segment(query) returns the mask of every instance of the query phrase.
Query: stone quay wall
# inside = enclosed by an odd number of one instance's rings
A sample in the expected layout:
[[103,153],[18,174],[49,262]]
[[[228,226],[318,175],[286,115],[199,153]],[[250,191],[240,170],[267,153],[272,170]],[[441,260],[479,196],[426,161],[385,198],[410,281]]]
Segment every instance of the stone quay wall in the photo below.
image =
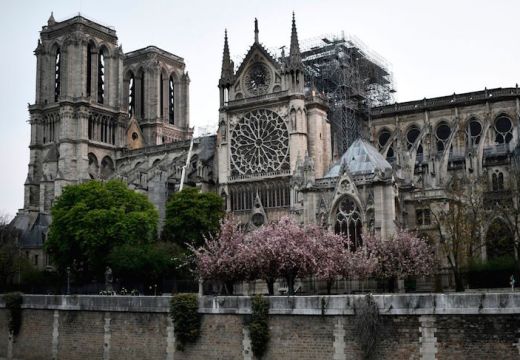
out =
[[[176,350],[174,330],[169,314],[170,297],[94,296],[62,296],[24,295],[21,330],[14,340],[8,333],[9,312],[0,297],[0,359],[125,359],[160,359],[173,360],[196,359],[253,359],[247,322],[251,301],[251,297],[200,297],[199,312],[203,314],[201,336],[195,344],[187,346],[183,352]],[[379,309],[381,325],[375,359],[485,359],[492,356],[496,359],[520,359],[520,293],[464,293],[460,294],[407,294],[373,295]],[[270,307],[269,323],[270,341],[264,359],[334,359],[362,359],[362,354],[354,332],[354,304],[362,295],[339,295],[335,296],[283,296],[269,297]]]

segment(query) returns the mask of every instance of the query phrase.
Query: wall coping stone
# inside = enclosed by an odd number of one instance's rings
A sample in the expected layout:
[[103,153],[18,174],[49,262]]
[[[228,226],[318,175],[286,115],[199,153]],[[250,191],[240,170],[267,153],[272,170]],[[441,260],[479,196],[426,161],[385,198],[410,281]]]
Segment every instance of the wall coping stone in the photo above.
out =
[[[478,293],[416,294],[377,294],[373,295],[375,301],[379,308],[381,315],[454,315],[505,314],[520,314],[520,292],[503,292],[497,293],[483,292]],[[56,310],[72,311],[77,310],[92,311],[163,313],[168,313],[171,296],[113,296],[91,295],[24,295],[22,308],[29,309]],[[354,303],[366,295],[343,295],[317,296],[276,296],[266,297],[270,303],[270,314],[287,315],[354,315]],[[251,314],[251,296],[204,296],[199,299],[199,312],[205,314]],[[0,296],[0,308],[5,308],[5,303]]]

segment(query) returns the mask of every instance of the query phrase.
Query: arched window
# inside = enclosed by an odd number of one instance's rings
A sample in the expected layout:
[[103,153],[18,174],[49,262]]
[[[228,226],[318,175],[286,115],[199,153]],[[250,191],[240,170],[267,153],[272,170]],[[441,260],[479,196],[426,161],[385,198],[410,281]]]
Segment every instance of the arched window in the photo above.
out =
[[113,173],[115,169],[113,160],[108,156],[106,156],[102,159],[101,164],[100,177],[103,179],[108,179]]
[[446,122],[441,122],[437,127],[435,132],[436,138],[437,151],[440,152],[444,151],[446,147],[447,142],[451,134],[451,130],[449,126]]
[[145,109],[145,75],[144,71],[141,71],[140,82],[140,111],[141,119],[144,119]]
[[342,234],[348,238],[352,247],[355,248],[362,244],[361,233],[362,235],[362,223],[361,214],[358,206],[354,199],[348,196],[342,198],[336,211],[335,228],[335,232],[338,234]]
[[379,134],[378,139],[378,145],[380,150],[384,147],[390,138],[391,134],[389,130],[387,129],[382,129]]
[[500,191],[504,190],[504,176],[502,172],[498,170],[494,170],[496,171],[492,174],[492,191]]
[[105,56],[104,51],[101,50],[99,53],[98,60],[98,103],[103,104],[105,99]]
[[57,102],[60,95],[61,87],[61,83],[60,85],[61,79],[61,55],[59,47],[56,51],[55,60],[55,72],[54,93],[54,98],[55,102]]
[[172,76],[170,76],[169,81],[169,121],[170,125],[175,123],[174,114],[174,102],[175,92],[174,85],[174,81]]
[[473,146],[478,145],[480,142],[481,135],[482,131],[482,127],[481,123],[477,120],[473,118],[469,121],[467,131],[468,140],[468,145],[472,147]]
[[394,146],[390,146],[387,151],[386,160],[390,163],[394,162],[395,160],[395,153],[393,147]]
[[131,117],[136,114],[135,113],[135,78],[133,73],[130,73],[129,83],[128,88],[128,112],[130,117]]
[[87,48],[87,64],[86,93],[88,97],[90,97],[92,92],[91,88],[92,78],[92,66],[93,44],[89,44]]
[[424,153],[423,146],[421,145],[419,145],[417,149],[416,156],[416,162],[422,163],[421,162],[423,161],[423,157]]
[[164,91],[163,74],[161,70],[160,77],[160,81],[159,85],[160,93],[160,114],[161,118],[163,117],[164,109]]
[[407,149],[410,150],[414,145],[416,141],[420,134],[420,130],[417,126],[413,125],[408,129],[406,136],[407,144]]
[[88,169],[89,175],[91,179],[95,179],[98,177],[99,171],[99,166],[97,158],[93,153],[89,153],[88,156],[88,163],[89,161]]
[[513,128],[511,120],[505,116],[500,116],[495,120],[495,124],[494,126],[496,134],[495,139],[496,144],[505,144],[503,143],[509,144],[513,137],[512,132]]

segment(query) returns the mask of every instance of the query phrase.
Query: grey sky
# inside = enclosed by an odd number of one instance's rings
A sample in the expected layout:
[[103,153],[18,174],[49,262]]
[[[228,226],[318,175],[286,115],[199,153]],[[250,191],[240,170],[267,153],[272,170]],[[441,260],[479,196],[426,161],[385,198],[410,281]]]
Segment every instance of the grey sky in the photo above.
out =
[[6,40],[0,58],[1,81],[0,86],[1,129],[0,136],[0,213],[14,214],[23,204],[23,185],[27,172],[29,133],[27,103],[34,102],[36,61],[33,54],[41,28],[45,24],[52,10],[57,21],[71,17],[79,12],[91,19],[114,27],[125,52],[149,45],[156,45],[185,59],[190,76],[191,124],[196,126],[215,125],[217,120],[218,94],[217,84],[220,73],[224,28],[228,29],[231,53],[235,59],[246,53],[253,40],[253,18],[259,18],[260,40],[268,49],[289,43],[291,12],[295,11],[300,39],[313,38],[325,33],[337,33],[342,30],[357,37],[391,63],[397,90],[396,99],[402,101],[445,95],[488,88],[513,86],[520,80],[520,45],[518,39],[518,18],[520,2],[515,0],[480,1],[440,0],[426,2],[420,0],[294,1],[273,0],[251,1],[198,1],[156,0],[142,1],[54,0],[38,1],[16,0],[3,4],[0,25],[1,32]]

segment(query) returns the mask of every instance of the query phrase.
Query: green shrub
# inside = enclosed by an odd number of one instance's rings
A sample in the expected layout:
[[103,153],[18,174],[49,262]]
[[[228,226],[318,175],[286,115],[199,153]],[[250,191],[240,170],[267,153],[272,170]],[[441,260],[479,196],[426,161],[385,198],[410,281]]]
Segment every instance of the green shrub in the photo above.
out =
[[172,318],[174,325],[174,330],[177,342],[177,349],[183,351],[186,344],[196,342],[200,334],[201,320],[201,316],[198,312],[198,302],[197,295],[193,294],[177,294],[172,297],[170,311],[170,315]]
[[474,262],[469,265],[467,271],[467,280],[470,288],[493,288],[510,287],[510,276],[514,275],[515,279],[519,279],[520,275],[518,269],[518,265],[516,261],[513,257],[508,257],[506,256],[492,259],[484,262]]
[[268,322],[269,303],[262,295],[257,295],[252,298],[252,309],[251,320],[249,327],[253,354],[260,359],[266,351],[270,336]]
[[3,299],[9,312],[9,319],[8,326],[9,332],[13,334],[13,336],[17,336],[19,332],[21,327],[22,315],[22,311],[21,306],[23,301],[23,297],[21,293],[17,292],[9,293],[3,295]]

